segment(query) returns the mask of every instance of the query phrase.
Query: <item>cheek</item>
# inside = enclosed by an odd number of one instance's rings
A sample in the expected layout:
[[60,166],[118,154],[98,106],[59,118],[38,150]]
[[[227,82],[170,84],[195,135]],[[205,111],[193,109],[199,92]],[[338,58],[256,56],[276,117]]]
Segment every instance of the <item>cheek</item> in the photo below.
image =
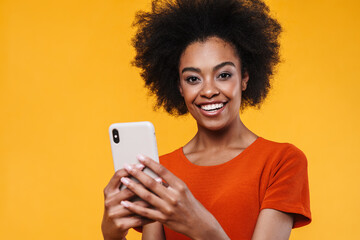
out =
[[182,89],[182,95],[184,98],[186,102],[191,101],[192,101],[196,98],[197,94],[197,90],[195,86],[183,86]]
[[240,99],[241,95],[241,89],[240,82],[238,81],[228,81],[222,88],[222,92],[228,97],[232,99]]

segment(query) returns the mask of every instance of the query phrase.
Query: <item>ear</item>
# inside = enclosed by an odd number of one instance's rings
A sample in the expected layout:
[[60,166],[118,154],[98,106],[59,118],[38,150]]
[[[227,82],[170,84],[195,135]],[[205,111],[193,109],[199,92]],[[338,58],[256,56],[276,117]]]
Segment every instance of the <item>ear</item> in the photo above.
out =
[[178,87],[179,91],[182,97],[184,97],[183,94],[183,89],[180,83],[179,82]]
[[246,90],[249,79],[249,75],[247,71],[245,70],[243,74],[242,73],[241,86],[241,90],[244,91]]

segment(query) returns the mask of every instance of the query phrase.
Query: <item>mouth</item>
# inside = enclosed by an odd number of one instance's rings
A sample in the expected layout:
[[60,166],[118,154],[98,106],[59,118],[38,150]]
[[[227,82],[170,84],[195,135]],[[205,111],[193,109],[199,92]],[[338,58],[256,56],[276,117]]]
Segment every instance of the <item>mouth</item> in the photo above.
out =
[[228,102],[223,102],[225,103],[217,103],[201,104],[196,106],[203,110],[207,112],[215,112],[223,108],[227,103]]

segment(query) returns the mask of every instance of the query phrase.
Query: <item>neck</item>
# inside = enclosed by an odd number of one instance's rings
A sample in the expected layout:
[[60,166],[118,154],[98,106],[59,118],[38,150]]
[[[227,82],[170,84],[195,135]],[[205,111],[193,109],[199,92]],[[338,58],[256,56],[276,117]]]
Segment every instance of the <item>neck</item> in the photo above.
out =
[[248,129],[242,122],[239,116],[228,126],[217,131],[213,131],[203,127],[198,124],[198,131],[194,138],[189,142],[192,146],[191,148],[196,151],[200,151],[208,149],[211,149],[215,151],[219,149],[232,148],[245,148],[253,142],[258,137]]

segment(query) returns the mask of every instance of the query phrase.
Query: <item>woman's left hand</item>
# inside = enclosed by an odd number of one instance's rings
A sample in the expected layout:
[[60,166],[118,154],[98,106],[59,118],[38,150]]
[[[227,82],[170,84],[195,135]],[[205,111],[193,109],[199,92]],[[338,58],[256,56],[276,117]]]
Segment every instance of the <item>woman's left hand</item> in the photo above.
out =
[[142,199],[152,205],[155,209],[146,208],[132,203],[128,201],[122,201],[121,204],[132,212],[141,216],[161,222],[162,224],[175,231],[183,234],[193,239],[229,239],[225,232],[215,218],[192,194],[184,182],[178,178],[164,167],[146,156],[139,155],[138,160],[147,167],[148,167],[166,182],[167,187],[160,183],[141,171],[130,166],[125,167],[129,174],[139,180],[141,184],[137,183],[126,177],[121,178],[122,183]]

